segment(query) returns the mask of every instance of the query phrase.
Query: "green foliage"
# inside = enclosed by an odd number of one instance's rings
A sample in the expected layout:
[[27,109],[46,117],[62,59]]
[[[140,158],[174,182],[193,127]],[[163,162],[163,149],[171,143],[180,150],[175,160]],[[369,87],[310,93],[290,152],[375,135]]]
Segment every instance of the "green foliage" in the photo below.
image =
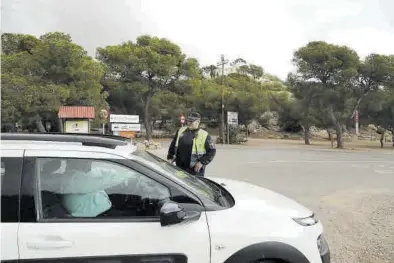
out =
[[161,120],[171,120],[175,122],[179,121],[179,116],[187,111],[185,103],[183,97],[173,92],[164,90],[160,90],[153,98],[152,105],[152,115]]
[[227,110],[232,111],[238,112],[239,123],[247,125],[251,121],[258,118],[262,113],[269,109],[269,91],[265,89],[262,83],[247,75],[237,73],[229,75],[226,79],[226,83],[227,89],[226,98]]
[[368,94],[365,100],[360,106],[360,121],[366,124],[370,124],[372,123],[378,126],[384,127],[386,129],[393,131],[394,127],[394,88],[389,86],[385,88],[380,89],[376,92]]
[[236,59],[230,64],[235,65],[240,65],[248,63],[245,61],[247,60],[245,60],[242,58],[238,58]]
[[30,54],[31,54],[31,50],[39,43],[39,40],[35,37],[31,35],[17,34],[8,33],[4,33],[1,38],[2,40],[2,54],[10,55],[13,54],[22,52],[26,52]]
[[329,119],[332,125],[336,127],[338,136],[338,147],[342,148],[343,144],[341,136],[342,126],[352,115],[357,104],[357,95],[358,88],[354,83],[359,75],[358,70],[360,66],[360,61],[357,53],[353,50],[345,46],[338,46],[319,41],[317,42],[311,42],[294,53],[293,61],[297,68],[297,76],[301,81],[311,83],[313,87],[321,86],[322,88],[317,99],[317,104],[320,111],[323,114]]
[[391,103],[388,86],[392,78],[393,71],[392,57],[375,54],[371,54],[361,61],[355,51],[345,46],[338,46],[322,42],[310,42],[309,44],[301,48],[294,53],[293,61],[297,68],[296,74],[291,76],[289,82],[302,114],[300,118],[301,122],[316,125],[325,128],[336,127],[338,147],[344,147],[341,138],[343,124],[352,124],[355,111],[361,108],[365,119],[374,119],[373,123],[390,121],[390,107]]
[[249,65],[242,65],[237,68],[237,72],[241,74],[248,75],[250,76],[254,79],[259,79],[263,76],[264,72],[262,67],[255,65],[251,64]]
[[210,119],[219,119],[221,100],[221,86],[215,80],[209,79],[204,79],[200,80],[192,81],[191,92],[186,98],[187,104],[187,109],[190,111],[197,111],[204,117]]
[[211,78],[215,78],[218,77],[218,70],[217,72],[218,68],[214,65],[208,65],[210,66],[206,66],[202,68],[202,73],[204,73]]
[[[171,121],[178,124],[180,114],[186,114],[191,111],[199,111],[204,118],[212,123],[220,120],[222,91],[226,111],[238,111],[239,124],[248,124],[253,120],[260,120],[265,112],[279,112],[279,123],[283,130],[298,132],[303,127],[308,137],[308,128],[313,125],[323,128],[335,127],[338,135],[338,146],[343,147],[340,139],[343,125],[352,124],[355,111],[359,110],[362,121],[376,124],[391,130],[394,124],[394,56],[371,54],[361,61],[355,51],[348,47],[335,45],[320,41],[314,41],[299,49],[294,54],[293,61],[297,71],[289,76],[286,82],[265,72],[261,66],[251,64],[240,57],[231,62],[231,66],[236,68],[236,72],[222,77],[218,66],[210,65],[200,68],[198,61],[185,55],[179,46],[166,39],[145,35],[140,36],[136,40],[97,49],[97,60],[89,57],[84,49],[72,41],[70,35],[60,32],[52,32],[39,37],[30,35],[2,33],[2,125],[20,123],[28,126],[33,123],[43,131],[41,119],[54,119],[60,105],[91,105],[95,107],[98,114],[101,109],[110,107],[112,113],[125,114],[138,114],[143,118],[147,133],[147,139],[151,138],[153,120]],[[96,123],[104,121],[97,118]]]
[[[118,45],[99,48],[97,58],[104,63],[107,67],[106,81],[108,90],[115,89],[117,94],[127,93],[134,96],[130,100],[134,101],[137,99],[144,104],[143,116],[147,135],[147,139],[151,139],[152,129],[152,111],[159,115],[166,113],[158,108],[158,103],[162,100],[153,97],[158,94],[166,101],[163,96],[167,96],[177,90],[176,81],[192,78],[199,78],[201,73],[196,59],[186,57],[182,52],[179,46],[163,38],[152,37],[148,35],[138,37],[135,43],[131,41]],[[122,105],[133,103],[131,101],[125,102],[126,98],[122,100]],[[119,91],[124,88],[127,91]],[[118,110],[125,110],[123,107]]]
[[287,132],[298,132],[302,129],[303,119],[303,115],[300,101],[292,97],[286,96],[272,96],[272,104],[271,109],[274,111],[279,113],[278,123],[282,129]]
[[102,92],[100,81],[104,72],[103,66],[86,55],[86,51],[80,46],[72,42],[70,36],[63,33],[56,32],[45,34],[38,39],[33,36],[18,34],[3,34],[2,38],[4,51],[2,55],[2,111],[3,123],[28,122],[36,121],[39,129],[41,118],[53,118],[60,105],[90,105],[95,106],[97,110],[107,107],[106,98],[107,94]]
[[348,79],[357,75],[357,67],[359,64],[359,58],[356,52],[348,47],[344,46],[339,46],[320,41],[314,41],[301,48],[294,53],[293,63],[296,65],[298,73],[303,75],[303,79],[314,79],[321,82],[325,85],[329,84],[334,87],[341,84]]

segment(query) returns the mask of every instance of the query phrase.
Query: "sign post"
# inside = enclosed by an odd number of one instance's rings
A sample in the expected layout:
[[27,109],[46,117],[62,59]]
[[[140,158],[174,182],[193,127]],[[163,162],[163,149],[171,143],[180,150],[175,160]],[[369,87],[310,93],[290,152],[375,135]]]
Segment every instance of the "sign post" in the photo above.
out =
[[[109,115],[108,111],[104,109],[103,110],[102,108],[101,113],[105,121],[108,119],[108,115]],[[105,134],[105,122],[103,122],[102,127],[102,133]]]
[[355,124],[356,134],[358,137],[359,133],[359,114],[358,109],[355,113]]
[[238,125],[238,113],[236,112],[227,112],[227,144],[230,144],[230,125]]

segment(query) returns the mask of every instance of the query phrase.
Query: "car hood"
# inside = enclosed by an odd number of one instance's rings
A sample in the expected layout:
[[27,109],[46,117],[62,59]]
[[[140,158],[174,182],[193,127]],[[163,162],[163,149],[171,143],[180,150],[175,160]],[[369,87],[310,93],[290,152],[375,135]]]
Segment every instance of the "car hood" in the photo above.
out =
[[207,178],[219,184],[227,190],[232,195],[235,200],[234,208],[245,211],[252,212],[261,212],[273,216],[283,216],[295,218],[300,218],[307,217],[312,215],[312,211],[301,205],[295,201],[275,192],[252,184],[240,181],[218,178]]

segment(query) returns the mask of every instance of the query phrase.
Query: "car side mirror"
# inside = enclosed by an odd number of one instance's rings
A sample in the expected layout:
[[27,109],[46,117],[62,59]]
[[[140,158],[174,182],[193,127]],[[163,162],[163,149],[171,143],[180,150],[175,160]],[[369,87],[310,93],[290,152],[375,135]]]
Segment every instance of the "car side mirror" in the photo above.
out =
[[162,206],[160,210],[160,220],[161,226],[167,226],[177,224],[186,221],[191,221],[198,220],[200,217],[201,213],[198,211],[185,211],[185,209],[181,207],[177,203],[170,201],[166,201]]

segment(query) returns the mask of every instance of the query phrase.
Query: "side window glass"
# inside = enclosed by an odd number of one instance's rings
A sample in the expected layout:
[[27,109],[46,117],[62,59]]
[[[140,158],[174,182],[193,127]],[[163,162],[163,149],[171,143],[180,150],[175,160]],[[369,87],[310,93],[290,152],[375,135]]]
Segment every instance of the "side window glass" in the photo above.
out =
[[111,162],[103,160],[51,158],[38,158],[36,165],[36,171],[41,204],[41,213],[40,217],[45,219],[64,218],[123,218],[154,217],[159,216],[159,208],[162,201],[170,198],[170,192],[168,188],[144,175],[127,167]]
[[1,163],[1,184],[3,181],[3,179],[5,175],[5,164],[2,160]]
[[19,193],[20,185],[20,181],[22,169],[22,158],[12,157],[5,157],[1,159],[1,222],[18,222]]

